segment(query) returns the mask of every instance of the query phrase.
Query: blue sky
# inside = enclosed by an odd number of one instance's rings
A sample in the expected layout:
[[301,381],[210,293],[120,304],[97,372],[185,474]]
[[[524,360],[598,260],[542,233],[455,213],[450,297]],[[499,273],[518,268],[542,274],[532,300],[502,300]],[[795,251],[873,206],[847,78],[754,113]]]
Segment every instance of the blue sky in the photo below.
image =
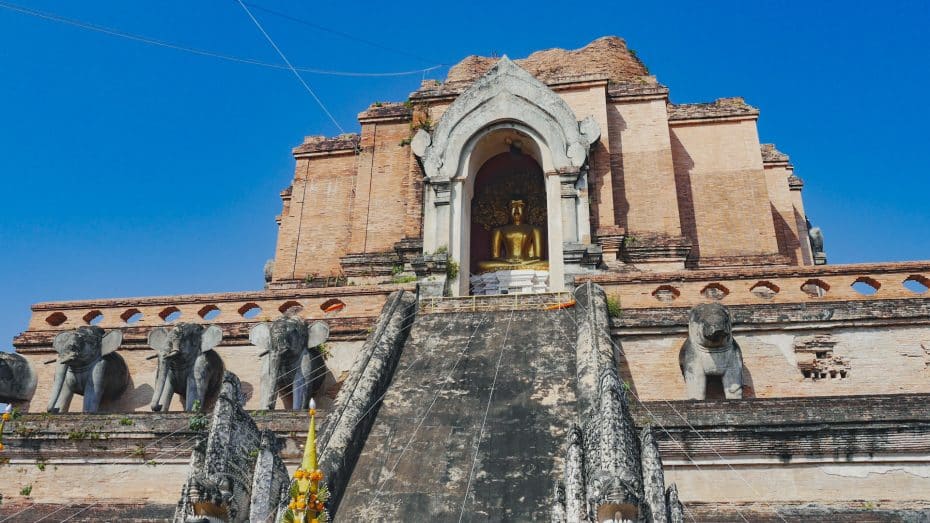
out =
[[[0,349],[9,349],[11,338],[27,326],[29,305],[37,301],[260,289],[263,262],[273,255],[280,190],[288,185],[294,165],[289,151],[306,135],[339,132],[290,72],[189,54],[80,29],[0,8],[0,219]],[[814,222],[823,228],[831,263],[930,259],[926,156],[930,107],[924,99],[930,88],[930,2],[606,2],[583,4],[537,2],[474,2],[455,4],[254,1],[253,12],[294,65],[339,71],[390,72],[453,64],[468,54],[506,54],[515,58],[549,47],[577,48],[602,35],[623,36],[680,104],[739,95],[761,110],[759,136],[790,155],[805,183],[805,205]],[[20,1],[23,6],[186,46],[272,63],[282,62],[235,1]],[[362,78],[303,75],[345,130],[358,130],[356,115],[372,101],[403,101],[423,77]],[[265,9],[283,12],[310,24],[273,15]],[[446,66],[425,76],[444,78]]]

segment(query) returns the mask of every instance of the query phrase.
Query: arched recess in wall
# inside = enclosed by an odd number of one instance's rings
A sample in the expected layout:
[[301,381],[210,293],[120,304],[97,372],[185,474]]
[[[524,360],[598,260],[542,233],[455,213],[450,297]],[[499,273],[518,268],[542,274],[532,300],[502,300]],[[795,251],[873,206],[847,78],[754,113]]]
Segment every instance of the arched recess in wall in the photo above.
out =
[[[577,240],[579,229],[590,228],[587,199],[579,199],[566,206],[560,184],[573,185],[581,175],[591,144],[600,137],[600,129],[591,116],[580,122],[564,100],[545,85],[505,57],[456,99],[443,114],[432,133],[419,129],[411,145],[414,152],[421,159],[427,179],[424,189],[424,251],[433,252],[442,247],[448,248],[452,259],[461,265],[458,280],[451,285],[457,294],[467,294],[470,265],[470,214],[475,174],[488,159],[510,148],[502,137],[508,133],[521,135],[527,154],[531,154],[547,174],[546,179],[550,281],[557,281],[560,289],[563,281],[562,242]],[[563,208],[573,216],[563,221]]]

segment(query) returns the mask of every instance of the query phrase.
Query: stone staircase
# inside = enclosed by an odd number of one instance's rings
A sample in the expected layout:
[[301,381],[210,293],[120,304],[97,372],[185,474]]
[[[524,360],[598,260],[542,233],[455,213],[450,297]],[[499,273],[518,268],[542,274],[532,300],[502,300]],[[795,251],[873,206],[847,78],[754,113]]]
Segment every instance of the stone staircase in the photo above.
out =
[[388,388],[339,507],[337,519],[347,521],[443,521],[472,520],[548,520],[552,501],[552,480],[560,475],[565,437],[575,411],[575,351],[576,329],[573,309],[507,308],[513,297],[501,296],[501,307],[490,307],[497,310],[459,311],[455,314],[419,314],[414,322]]

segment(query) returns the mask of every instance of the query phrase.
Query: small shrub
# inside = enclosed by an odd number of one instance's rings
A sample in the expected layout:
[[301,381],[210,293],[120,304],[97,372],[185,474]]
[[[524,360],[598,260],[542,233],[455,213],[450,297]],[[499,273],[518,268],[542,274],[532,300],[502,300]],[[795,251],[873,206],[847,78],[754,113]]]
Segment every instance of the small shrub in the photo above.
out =
[[403,265],[399,264],[394,264],[396,265],[393,265],[391,270],[391,274],[395,276],[401,274],[403,271]]
[[257,458],[257,457],[259,454],[259,450],[257,449],[252,449],[248,454],[250,458]]
[[395,284],[400,284],[412,282],[416,281],[417,277],[414,275],[405,275],[401,276],[397,276],[392,278],[391,282]]
[[31,484],[24,486],[20,491],[20,495],[25,496],[27,497],[31,495],[32,489],[32,485]]
[[331,349],[328,344],[324,343],[317,347],[317,349],[323,357],[325,359],[329,359],[331,356]]
[[195,414],[189,419],[189,426],[190,430],[199,431],[205,430],[207,425],[207,417],[202,412],[201,404],[199,400],[195,400],[192,406],[192,410]]
[[36,461],[36,467],[41,471],[45,471],[46,467],[46,463],[44,459],[40,459]]
[[457,277],[459,273],[459,265],[456,261],[452,260],[448,260],[447,264],[446,273],[448,279],[453,279]]
[[134,424],[134,422],[131,418],[127,417],[124,417],[119,420],[119,424],[122,426],[130,426]]
[[618,318],[622,315],[622,310],[620,305],[619,298],[611,296],[607,296],[607,306],[609,317],[614,318]]
[[131,451],[130,456],[132,457],[136,457],[144,459],[146,454],[146,449],[144,445],[140,443],[136,445],[136,447]]

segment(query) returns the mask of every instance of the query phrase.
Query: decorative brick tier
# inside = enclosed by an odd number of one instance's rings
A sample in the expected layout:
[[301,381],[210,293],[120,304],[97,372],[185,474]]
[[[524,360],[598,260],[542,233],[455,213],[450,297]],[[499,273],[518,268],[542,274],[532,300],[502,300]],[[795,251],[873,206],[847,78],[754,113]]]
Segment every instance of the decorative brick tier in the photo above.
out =
[[[379,313],[389,293],[398,289],[414,289],[414,284],[401,285],[359,286],[273,290],[246,292],[110,299],[39,303],[32,306],[33,311],[28,330],[14,338],[13,345],[20,351],[49,348],[52,338],[59,332],[90,324],[106,328],[124,328],[124,348],[131,348],[135,345],[144,346],[145,337],[151,328],[178,321],[220,325],[224,331],[224,345],[247,345],[248,328],[255,323],[269,320],[294,307],[302,307],[301,316],[310,319],[327,319],[333,331],[332,340],[354,340],[363,339]],[[334,299],[344,304],[344,308],[327,313],[323,309],[337,303]]]
[[[723,305],[781,303],[814,303],[828,301],[880,300],[930,297],[930,292],[917,293],[903,286],[907,279],[930,288],[930,261],[917,262],[790,267],[770,267],[718,270],[690,270],[671,272],[638,272],[612,273],[576,278],[576,283],[589,280],[602,285],[610,296],[618,297],[621,308],[628,309],[667,307],[691,307],[695,304],[718,300]],[[875,292],[865,295],[852,287],[858,283],[871,287]]]

